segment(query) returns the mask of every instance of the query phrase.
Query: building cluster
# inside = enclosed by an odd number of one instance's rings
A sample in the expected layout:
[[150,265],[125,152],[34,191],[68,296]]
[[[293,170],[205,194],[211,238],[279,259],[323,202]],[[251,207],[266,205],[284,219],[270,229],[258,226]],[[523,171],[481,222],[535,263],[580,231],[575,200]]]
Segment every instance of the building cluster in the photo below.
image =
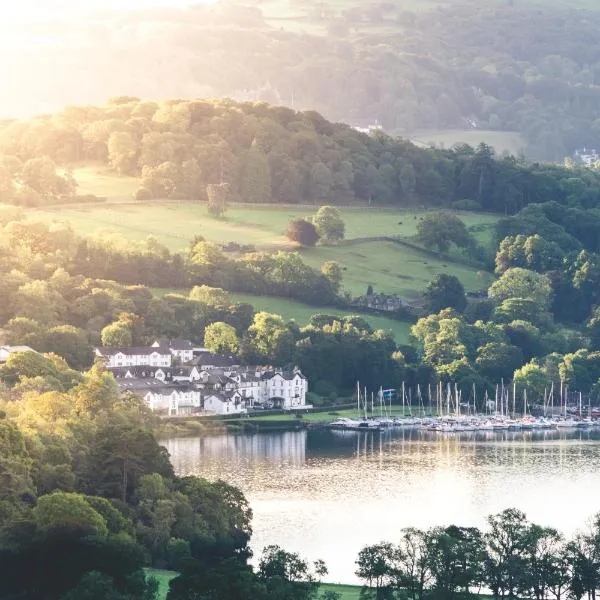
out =
[[166,416],[176,416],[202,413],[209,414],[238,414],[261,408],[277,408],[288,410],[310,408],[306,403],[307,381],[299,369],[285,370],[261,366],[241,366],[235,357],[214,355],[205,348],[196,347],[189,340],[158,340],[149,346],[139,347],[96,347],[96,356],[115,377],[122,392],[130,392],[142,397],[151,410]]
[[596,149],[583,148],[575,150],[573,157],[574,161],[589,167],[593,166],[600,161],[600,156]]

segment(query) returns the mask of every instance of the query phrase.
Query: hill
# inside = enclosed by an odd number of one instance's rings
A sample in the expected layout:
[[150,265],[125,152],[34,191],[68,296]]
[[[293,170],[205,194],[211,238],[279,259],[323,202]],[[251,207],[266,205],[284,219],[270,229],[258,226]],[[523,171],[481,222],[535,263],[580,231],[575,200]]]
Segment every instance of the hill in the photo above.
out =
[[[142,203],[157,199],[193,202],[210,200],[212,210],[220,211],[219,205],[243,201],[248,204],[319,205],[328,204],[397,207],[451,207],[511,214],[531,203],[554,201],[564,204],[598,203],[600,176],[597,171],[527,163],[510,157],[499,157],[484,143],[475,148],[463,144],[449,149],[420,148],[406,140],[377,133],[368,136],[344,124],[332,123],[314,111],[299,111],[258,103],[237,103],[230,100],[209,100],[150,102],[127,96],[112,99],[106,106],[70,107],[59,113],[30,120],[0,123],[0,179],[3,201],[26,206],[102,201],[106,194],[127,200],[138,183],[134,198]],[[94,176],[90,163],[99,171],[96,195],[90,196],[89,179]],[[114,180],[114,173],[124,177],[122,187]],[[78,178],[84,183],[78,191]]]

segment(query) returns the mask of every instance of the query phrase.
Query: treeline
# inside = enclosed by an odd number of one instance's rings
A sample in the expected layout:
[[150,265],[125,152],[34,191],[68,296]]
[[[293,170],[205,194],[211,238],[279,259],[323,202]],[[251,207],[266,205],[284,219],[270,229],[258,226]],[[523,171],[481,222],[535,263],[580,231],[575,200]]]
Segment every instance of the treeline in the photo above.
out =
[[[145,574],[144,567],[167,568],[182,572],[171,585],[170,600],[185,600],[193,594],[228,598],[227,586],[244,586],[246,596],[266,600],[289,597],[305,600],[313,597],[325,568],[320,562],[314,569],[299,557],[276,547],[266,548],[256,571],[248,565],[252,512],[241,491],[220,480],[214,483],[194,476],[175,476],[167,451],[154,439],[154,420],[142,401],[132,396],[122,397],[112,376],[98,367],[84,373],[72,371],[59,356],[27,353],[12,355],[7,370],[17,374],[11,385],[0,388],[0,544],[0,597],[4,599],[45,600],[157,600],[157,581]],[[289,565],[295,565],[295,577],[287,576]]]
[[398,544],[384,542],[364,547],[358,555],[356,575],[365,582],[364,596],[381,600],[399,597],[415,600],[454,600],[479,597],[481,588],[489,590],[494,600],[502,598],[534,598],[538,600],[569,598],[594,598],[600,586],[600,568],[596,558],[600,549],[600,515],[596,515],[590,527],[567,540],[554,528],[541,526],[527,520],[525,514],[515,509],[509,509],[488,518],[488,526],[485,532],[475,527],[452,526],[431,528],[426,531],[414,528],[403,529]]
[[[539,160],[560,160],[577,148],[599,146],[599,89],[600,60],[591,42],[600,34],[600,15],[594,10],[572,10],[566,1],[563,6],[514,1],[486,4],[465,0],[444,5],[422,2],[418,10],[384,1],[367,4],[349,2],[339,6],[325,1],[317,7],[298,1],[289,6],[291,24],[301,31],[283,31],[289,20],[270,20],[269,8],[254,3],[250,6],[195,6],[188,10],[168,9],[112,13],[105,11],[101,20],[51,24],[55,43],[40,56],[18,51],[19,44],[28,45],[32,31],[15,29],[15,50],[11,55],[7,74],[9,87],[27,90],[15,105],[4,107],[4,114],[48,112],[48,106],[58,107],[75,100],[81,104],[97,103],[124,90],[141,97],[234,97],[314,109],[332,119],[364,126],[379,121],[387,130],[411,133],[417,130],[469,128],[520,132],[526,140],[528,155]],[[56,87],[51,77],[60,68],[73,75],[73,81]],[[37,135],[29,135],[29,144],[35,145]],[[69,139],[68,130],[54,136]],[[18,78],[17,73],[32,73],[29,78]],[[88,145],[96,142],[90,130]]]
[[[31,206],[63,201],[66,193],[52,192],[64,178],[57,175],[57,165],[69,165],[77,161],[101,161],[120,173],[142,177],[136,197],[140,201],[158,198],[206,201],[207,186],[227,182],[229,201],[289,203],[340,204],[357,201],[378,205],[401,205],[450,206],[512,214],[531,203],[554,201],[564,205],[594,207],[600,199],[600,175],[590,170],[524,163],[513,158],[498,158],[488,145],[440,150],[419,148],[407,141],[380,133],[373,136],[359,133],[347,125],[331,123],[314,111],[302,112],[262,103],[237,103],[229,100],[148,102],[123,96],[102,107],[67,108],[63,113],[31,120],[0,123],[0,180],[2,201]],[[37,169],[35,181],[23,176],[33,161]]]

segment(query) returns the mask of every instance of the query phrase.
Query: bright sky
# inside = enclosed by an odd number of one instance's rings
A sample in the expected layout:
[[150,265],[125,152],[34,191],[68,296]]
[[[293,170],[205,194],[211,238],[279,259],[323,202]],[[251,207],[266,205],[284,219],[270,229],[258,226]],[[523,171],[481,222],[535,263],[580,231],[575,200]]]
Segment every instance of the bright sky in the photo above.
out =
[[0,22],[8,20],[12,21],[35,20],[39,17],[55,17],[62,18],[77,11],[93,9],[136,9],[162,6],[181,7],[197,4],[211,3],[215,0],[0,0]]

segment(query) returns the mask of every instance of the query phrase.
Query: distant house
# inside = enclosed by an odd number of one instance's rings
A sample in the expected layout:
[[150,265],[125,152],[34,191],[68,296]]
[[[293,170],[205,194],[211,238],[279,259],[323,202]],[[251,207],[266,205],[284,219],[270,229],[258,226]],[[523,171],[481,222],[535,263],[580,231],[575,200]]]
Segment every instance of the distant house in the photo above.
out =
[[270,371],[263,374],[261,380],[265,383],[263,397],[268,401],[273,403],[275,407],[287,410],[306,406],[306,395],[308,386],[306,377],[297,369],[293,371]]
[[240,360],[231,355],[217,355],[204,348],[194,349],[194,355],[193,364],[197,366],[201,369],[228,368],[236,367],[240,365]]
[[95,349],[95,356],[105,361],[106,367],[152,366],[155,367],[170,367],[172,362],[172,355],[169,347],[159,346],[152,346],[150,347],[99,347]]
[[121,367],[107,367],[107,370],[112,373],[117,380],[122,379],[145,379],[152,378],[167,382],[173,381],[173,375],[176,370],[172,367],[161,367],[146,365],[137,365],[139,366]]
[[168,416],[176,416],[188,414],[193,414],[201,411],[202,403],[201,392],[190,386],[179,386],[175,387],[169,386],[162,386],[147,391],[143,397],[149,408],[154,412]]
[[204,410],[212,412],[219,415],[232,414],[239,414],[246,413],[247,411],[246,403],[244,402],[240,393],[236,391],[224,392],[211,393],[204,398]]
[[575,150],[573,157],[575,161],[585,165],[585,166],[590,167],[599,161],[600,161],[600,156],[596,149],[583,148]]
[[184,364],[191,362],[194,357],[194,346],[190,340],[175,338],[177,339],[167,340],[163,339],[154,341],[151,347],[158,348],[168,348],[173,356],[178,358],[180,362]]
[[0,364],[7,363],[8,359],[12,354],[28,352],[33,352],[37,354],[37,352],[28,346],[23,345],[19,346],[14,346],[4,345],[0,347]]

